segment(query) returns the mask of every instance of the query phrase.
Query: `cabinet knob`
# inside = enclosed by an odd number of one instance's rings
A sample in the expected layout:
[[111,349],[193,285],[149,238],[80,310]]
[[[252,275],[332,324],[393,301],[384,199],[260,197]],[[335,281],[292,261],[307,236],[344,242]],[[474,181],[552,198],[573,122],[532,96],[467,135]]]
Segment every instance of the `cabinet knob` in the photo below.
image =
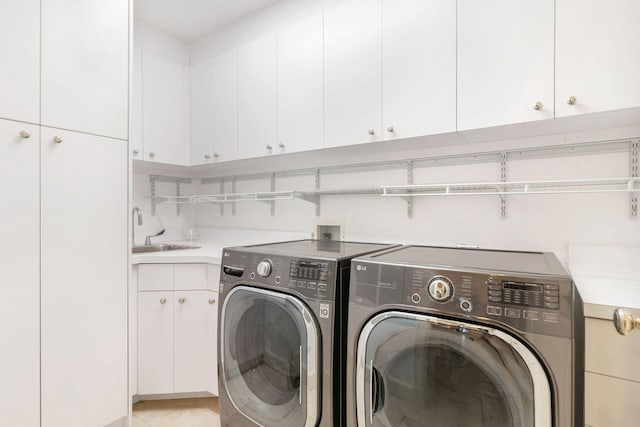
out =
[[272,150],[272,146],[268,144],[266,146],[267,151],[268,150]]
[[139,154],[139,150],[138,149],[134,149],[133,152],[134,155],[138,155]]
[[22,130],[19,135],[21,135],[19,136],[25,139],[29,138],[31,136],[29,132],[25,130]]
[[149,157],[153,158],[154,156],[155,158],[155,152],[150,152],[149,155]]
[[219,154],[215,152],[213,153],[213,157],[217,159],[218,157],[219,159]]
[[165,304],[166,302],[166,298],[161,298],[160,300],[160,304]]
[[204,157],[204,158],[208,160],[208,158],[209,160],[211,156],[209,154],[205,154]]
[[59,144],[60,143],[63,141],[63,138],[57,135],[53,137],[53,140],[54,142]]
[[542,109],[543,104],[540,102],[536,102],[533,108],[534,110],[538,111]]
[[630,333],[635,329],[640,329],[640,318],[635,318],[631,313],[627,311],[622,308],[619,308],[614,311],[613,322],[614,320],[614,325],[618,333],[622,335],[626,335]]
[[180,304],[184,304],[186,299],[183,297],[181,298],[179,298],[178,301]]
[[280,149],[284,149],[285,147],[285,146],[281,141],[278,145],[278,146]]
[[576,97],[572,96],[567,100],[567,104],[572,105],[576,104]]
[[393,133],[394,132],[394,128],[393,126],[389,126],[387,129],[387,130],[389,133]]
[[214,304],[216,300],[214,299],[209,299],[208,302],[210,305]]
[[369,129],[368,132],[369,135],[373,135],[375,134],[375,130],[373,129]]

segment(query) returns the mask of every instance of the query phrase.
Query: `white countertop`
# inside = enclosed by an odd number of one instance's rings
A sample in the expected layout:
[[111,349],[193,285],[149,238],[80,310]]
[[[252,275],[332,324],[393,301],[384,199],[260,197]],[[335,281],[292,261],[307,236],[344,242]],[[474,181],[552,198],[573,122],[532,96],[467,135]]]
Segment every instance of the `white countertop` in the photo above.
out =
[[223,245],[205,242],[172,241],[162,243],[169,243],[192,246],[197,246],[200,248],[194,249],[174,250],[162,252],[153,252],[132,254],[132,264],[148,264],[171,263],[197,263],[220,264],[223,247],[227,247],[231,245]]

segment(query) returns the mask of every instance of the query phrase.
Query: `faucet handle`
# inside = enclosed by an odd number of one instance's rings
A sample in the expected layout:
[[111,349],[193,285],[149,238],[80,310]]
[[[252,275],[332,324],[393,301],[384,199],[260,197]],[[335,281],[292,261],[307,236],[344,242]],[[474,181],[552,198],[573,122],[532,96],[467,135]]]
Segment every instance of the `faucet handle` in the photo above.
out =
[[162,229],[162,230],[155,234],[151,235],[147,235],[145,239],[145,244],[146,246],[151,245],[151,238],[163,235],[165,233],[165,229]]

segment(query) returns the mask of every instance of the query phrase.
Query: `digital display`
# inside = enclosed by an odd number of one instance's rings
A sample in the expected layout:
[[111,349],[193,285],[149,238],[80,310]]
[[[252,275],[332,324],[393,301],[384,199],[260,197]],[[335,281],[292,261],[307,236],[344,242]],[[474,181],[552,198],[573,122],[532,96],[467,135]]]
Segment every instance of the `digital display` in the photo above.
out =
[[301,268],[305,268],[316,269],[320,268],[320,265],[316,263],[304,262],[302,261],[298,263],[298,266]]
[[506,289],[520,290],[521,291],[536,292],[543,293],[543,286],[538,284],[521,283],[509,282],[503,282],[503,288]]

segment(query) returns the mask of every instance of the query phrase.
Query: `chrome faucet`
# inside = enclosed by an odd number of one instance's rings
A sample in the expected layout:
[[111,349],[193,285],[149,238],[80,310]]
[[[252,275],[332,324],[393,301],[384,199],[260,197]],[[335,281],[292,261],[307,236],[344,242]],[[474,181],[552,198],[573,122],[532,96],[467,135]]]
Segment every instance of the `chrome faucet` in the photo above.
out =
[[149,246],[152,244],[150,239],[153,237],[155,237],[163,235],[165,231],[165,229],[162,229],[162,230],[155,234],[151,235],[147,235],[145,239],[145,246]]
[[132,247],[136,247],[135,240],[135,220],[137,214],[137,222],[140,227],[143,223],[142,216],[142,212],[140,208],[138,207],[134,207],[132,213]]

